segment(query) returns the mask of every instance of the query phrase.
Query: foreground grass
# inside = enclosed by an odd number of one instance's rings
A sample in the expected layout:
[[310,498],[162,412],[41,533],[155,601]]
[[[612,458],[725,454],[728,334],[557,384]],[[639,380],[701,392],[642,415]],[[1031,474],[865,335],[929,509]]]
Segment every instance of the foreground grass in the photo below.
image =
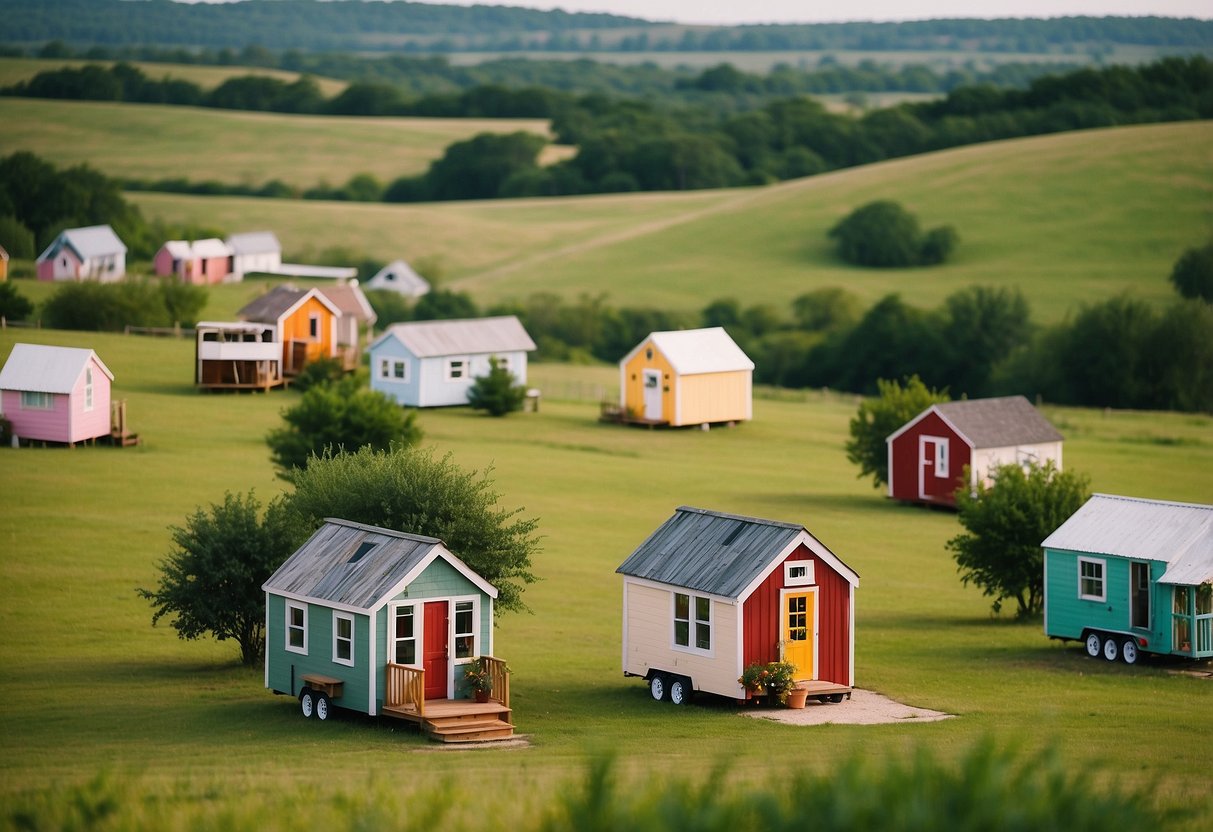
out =
[[[1212,811],[1206,771],[1213,683],[1170,673],[1172,663],[1151,660],[1133,668],[1085,659],[1079,647],[1048,642],[1037,623],[995,619],[977,589],[961,587],[943,543],[959,530],[954,515],[892,504],[856,477],[841,448],[856,399],[821,393],[762,395],[755,403],[755,421],[729,431],[645,431],[597,424],[597,400],[615,385],[615,369],[535,365],[530,382],[546,391],[540,412],[493,420],[459,408],[421,413],[426,442],[468,467],[491,467],[505,505],[539,518],[544,547],[524,599],[534,612],[500,619],[496,652],[511,663],[516,721],[532,749],[441,753],[396,722],[347,714],[327,724],[303,723],[293,701],[265,692],[260,668],[240,669],[235,645],[179,641],[169,626],[150,627],[150,609],[133,591],[156,581],[156,562],[169,551],[169,526],[229,491],[255,490],[263,500],[280,491],[262,438],[298,394],[200,395],[191,388],[191,342],[50,331],[0,331],[0,356],[17,340],[94,346],[116,375],[114,396],[127,399],[131,426],[145,438],[139,448],[0,449],[0,482],[6,483],[0,520],[0,661],[7,675],[5,730],[0,735],[0,806],[23,804],[53,784],[75,789],[105,770],[137,791],[239,814],[255,794],[273,790],[309,803],[315,795],[349,794],[378,779],[425,791],[459,785],[458,812],[473,802],[509,805],[527,819],[567,788],[569,773],[597,749],[617,754],[622,777],[646,781],[671,771],[699,779],[724,760],[738,783],[764,782],[788,759],[812,774],[830,773],[855,755],[898,761],[923,748],[949,766],[985,737],[1032,755],[1053,748],[1067,772],[1095,771],[1099,789],[1150,788],[1162,807]],[[859,685],[915,705],[959,715],[939,723],[799,728],[737,717],[733,705],[713,700],[683,709],[652,703],[640,681],[621,678],[618,564],[680,503],[802,522],[862,576],[857,598],[857,677]],[[1097,491],[1206,502],[1213,461],[1213,417],[1045,408],[1067,436],[1066,466],[1089,473]]]

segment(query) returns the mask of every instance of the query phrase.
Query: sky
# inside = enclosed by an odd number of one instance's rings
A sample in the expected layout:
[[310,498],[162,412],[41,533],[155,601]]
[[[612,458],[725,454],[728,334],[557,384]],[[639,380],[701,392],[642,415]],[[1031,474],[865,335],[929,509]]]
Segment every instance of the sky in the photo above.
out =
[[546,9],[560,8],[572,12],[605,12],[654,20],[671,20],[684,23],[725,24],[752,23],[795,23],[912,20],[952,17],[971,18],[1084,16],[1148,16],[1213,18],[1213,0],[853,0],[827,3],[820,0],[509,0],[421,0],[456,5],[507,5]]

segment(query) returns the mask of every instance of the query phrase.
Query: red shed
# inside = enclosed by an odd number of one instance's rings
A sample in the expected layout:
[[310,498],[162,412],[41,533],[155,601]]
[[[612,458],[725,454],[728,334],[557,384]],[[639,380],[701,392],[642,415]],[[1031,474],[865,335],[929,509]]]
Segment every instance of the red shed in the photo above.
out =
[[[1050,461],[1060,470],[1062,463],[1062,436],[1028,400],[1021,396],[956,401],[933,405],[887,437],[888,461],[888,495],[894,499],[955,507],[955,491],[964,483],[974,489],[979,481],[987,482],[991,470],[1006,464],[1044,464]],[[966,466],[970,468],[967,484],[963,476]]]
[[747,665],[783,660],[796,665],[796,679],[809,688],[811,695],[841,695],[854,685],[854,592],[859,576],[801,525],[722,513],[683,506],[659,528],[616,570],[624,576],[623,665],[624,675],[645,677],[655,698],[682,702],[696,689],[738,699],[747,696],[738,679]]

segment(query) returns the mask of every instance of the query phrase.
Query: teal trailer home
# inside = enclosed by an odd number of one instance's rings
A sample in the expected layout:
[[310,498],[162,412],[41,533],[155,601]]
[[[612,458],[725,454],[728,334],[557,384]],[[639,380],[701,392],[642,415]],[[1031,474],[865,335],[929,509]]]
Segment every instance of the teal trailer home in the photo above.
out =
[[[505,738],[512,735],[507,672],[504,663],[493,657],[493,603],[498,591],[446,548],[441,540],[330,518],[262,585],[266,596],[265,686],[277,693],[298,697],[303,716],[327,720],[334,707],[409,720],[433,738],[448,742]],[[487,695],[474,702],[464,676],[474,660],[489,682]]]
[[1049,638],[1081,640],[1089,656],[1135,663],[1142,652],[1202,659],[1213,657],[1213,506],[1096,494],[1044,541],[1044,629]]

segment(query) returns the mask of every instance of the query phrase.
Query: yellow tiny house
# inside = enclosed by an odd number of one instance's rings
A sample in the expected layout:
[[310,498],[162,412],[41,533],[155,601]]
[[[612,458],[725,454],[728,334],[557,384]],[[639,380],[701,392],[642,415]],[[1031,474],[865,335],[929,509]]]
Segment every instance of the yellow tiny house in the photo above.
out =
[[752,419],[752,375],[754,364],[721,327],[652,333],[620,361],[620,405],[625,421],[678,426],[742,421]]

